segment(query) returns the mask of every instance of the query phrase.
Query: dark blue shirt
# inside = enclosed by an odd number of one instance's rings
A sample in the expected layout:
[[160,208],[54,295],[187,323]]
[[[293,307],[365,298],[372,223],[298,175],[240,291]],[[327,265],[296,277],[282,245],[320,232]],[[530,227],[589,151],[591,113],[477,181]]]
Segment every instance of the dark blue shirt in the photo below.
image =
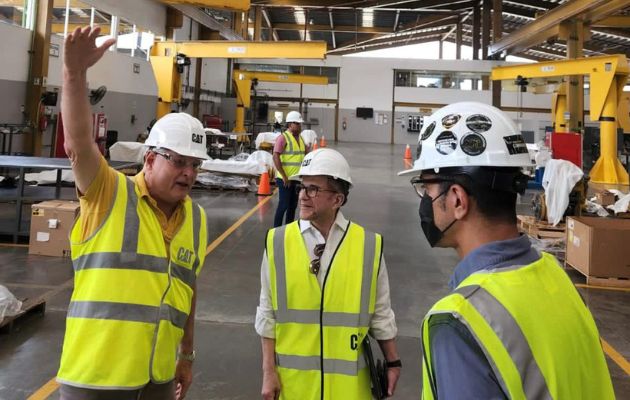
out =
[[[450,314],[442,314],[430,317],[429,323],[431,356],[439,399],[508,399],[507,394],[503,392],[496,376],[478,343],[465,325]],[[493,242],[480,247],[471,252],[457,265],[449,283],[450,288],[454,289],[471,274],[481,270],[493,269],[530,264],[538,260],[541,256],[532,246],[526,234],[517,238],[503,241]]]

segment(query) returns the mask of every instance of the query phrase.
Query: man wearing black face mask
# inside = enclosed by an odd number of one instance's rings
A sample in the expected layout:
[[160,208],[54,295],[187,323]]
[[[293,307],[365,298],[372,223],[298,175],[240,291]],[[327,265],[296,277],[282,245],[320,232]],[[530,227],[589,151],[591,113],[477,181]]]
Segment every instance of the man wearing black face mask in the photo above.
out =
[[[489,399],[614,398],[614,392],[594,321],[573,285],[553,256],[533,250],[527,236],[519,235],[516,224],[516,196],[524,191],[527,182],[520,168],[530,165],[527,148],[516,126],[502,111],[484,104],[468,102],[450,105],[438,110],[427,122],[420,136],[419,157],[412,169],[400,174],[415,176],[411,182],[421,199],[419,211],[422,229],[431,247],[454,247],[461,259],[449,282],[452,292],[435,304],[425,317],[422,328],[423,372],[423,399]],[[587,381],[588,385],[575,384]]]

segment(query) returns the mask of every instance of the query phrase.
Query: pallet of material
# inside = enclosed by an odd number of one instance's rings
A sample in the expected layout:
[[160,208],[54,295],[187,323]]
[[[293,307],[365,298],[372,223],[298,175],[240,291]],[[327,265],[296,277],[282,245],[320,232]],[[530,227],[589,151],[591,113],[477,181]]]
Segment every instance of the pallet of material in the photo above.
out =
[[536,221],[533,216],[517,215],[519,228],[522,232],[539,239],[552,238],[563,238],[565,235],[565,225],[564,223],[554,226],[544,221]]
[[0,321],[0,333],[8,333],[12,332],[14,328],[14,324],[21,319],[29,315],[39,314],[43,315],[45,313],[45,309],[46,303],[45,299],[39,297],[32,299],[27,299],[23,301],[22,308],[19,313],[13,316],[6,317]]
[[622,277],[602,277],[590,276],[585,274],[577,268],[573,266],[569,263],[565,261],[565,268],[570,268],[579,272],[586,278],[586,284],[592,286],[610,287],[617,288],[630,288],[630,279]]

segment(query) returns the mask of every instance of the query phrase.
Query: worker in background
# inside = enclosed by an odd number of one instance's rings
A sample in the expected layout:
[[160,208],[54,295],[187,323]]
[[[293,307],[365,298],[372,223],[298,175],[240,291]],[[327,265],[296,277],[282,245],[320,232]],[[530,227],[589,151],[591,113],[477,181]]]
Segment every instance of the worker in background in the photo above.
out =
[[553,256],[534,250],[527,236],[519,234],[516,223],[516,195],[525,191],[527,179],[520,169],[531,164],[525,142],[516,126],[505,113],[489,105],[465,101],[444,107],[430,117],[420,135],[419,156],[411,169],[400,174],[413,176],[411,182],[421,199],[419,211],[421,227],[431,247],[454,248],[461,259],[448,283],[452,292],[437,302],[428,313],[422,326],[423,374],[423,399],[613,399],[614,394],[598,331],[592,316],[571,281]]
[[195,308],[196,279],[203,266],[207,241],[206,213],[188,197],[202,160],[207,159],[203,127],[198,120],[184,113],[167,114],[155,123],[146,142],[148,147],[142,172],[130,179],[110,168],[100,153],[91,134],[91,111],[86,94],[86,72],[116,40],[108,40],[98,47],[94,44],[100,29],[76,28],[65,40],[62,107],[65,126],[65,149],[70,159],[82,210],[71,232],[71,254],[74,271],[74,289],[68,310],[63,348],[57,379],[61,384],[60,395],[62,400],[107,399],[141,399],[162,400],[183,399],[192,381],[192,364],[195,357],[193,337]]
[[303,159],[307,151],[306,146],[300,135],[301,131],[302,118],[299,112],[292,111],[287,114],[286,120],[287,130],[278,137],[274,146],[273,155],[273,160],[276,171],[276,181],[279,192],[279,200],[274,219],[274,227],[278,227],[286,223],[292,222],[295,218],[295,212],[298,201],[298,195],[295,189],[297,182],[289,180],[289,177],[297,174]]
[[352,182],[348,163],[339,152],[327,148],[313,151],[305,157],[301,167],[291,179],[298,181],[300,208],[299,221],[268,231],[261,269],[261,294],[256,316],[255,329],[262,339],[263,373],[262,399],[312,400],[327,399],[362,400],[371,398],[369,372],[364,359],[362,343],[369,331],[377,339],[388,363],[388,394],[393,395],[400,373],[401,366],[395,341],[397,331],[394,314],[391,308],[388,277],[384,259],[382,237],[345,218],[340,209],[347,201]]

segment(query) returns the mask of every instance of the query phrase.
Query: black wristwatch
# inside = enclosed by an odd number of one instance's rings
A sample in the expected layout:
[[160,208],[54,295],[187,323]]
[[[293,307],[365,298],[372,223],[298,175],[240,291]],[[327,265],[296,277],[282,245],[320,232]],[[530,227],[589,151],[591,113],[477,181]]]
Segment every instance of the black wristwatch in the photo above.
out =
[[399,359],[395,360],[386,362],[387,367],[390,368],[401,368],[402,366],[401,360]]

